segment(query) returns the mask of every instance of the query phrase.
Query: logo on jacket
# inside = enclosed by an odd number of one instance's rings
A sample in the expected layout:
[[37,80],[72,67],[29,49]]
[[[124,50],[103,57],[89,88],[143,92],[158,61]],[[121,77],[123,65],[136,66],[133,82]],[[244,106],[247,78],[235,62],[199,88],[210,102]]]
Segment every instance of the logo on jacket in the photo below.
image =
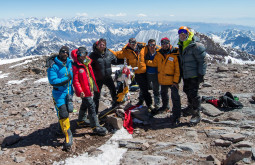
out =
[[79,73],[83,73],[84,71],[85,70],[81,69],[80,68]]
[[168,60],[170,61],[174,61],[174,58],[173,57],[169,57]]

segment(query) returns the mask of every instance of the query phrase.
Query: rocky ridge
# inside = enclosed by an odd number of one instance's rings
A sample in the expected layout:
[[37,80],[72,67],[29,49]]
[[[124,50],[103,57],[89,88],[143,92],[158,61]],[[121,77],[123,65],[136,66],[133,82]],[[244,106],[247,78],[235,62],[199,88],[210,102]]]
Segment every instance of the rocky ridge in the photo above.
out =
[[[217,98],[228,91],[239,97],[244,106],[242,109],[218,109],[209,104],[204,103],[201,123],[194,127],[188,127],[189,117],[181,117],[181,126],[173,127],[169,121],[169,112],[162,113],[150,118],[146,123],[134,125],[134,132],[132,140],[120,140],[118,146],[128,148],[128,152],[123,157],[120,164],[219,164],[255,164],[255,150],[255,103],[252,99],[255,88],[254,82],[255,78],[255,65],[245,65],[221,64],[213,60],[209,64],[205,78],[205,82],[201,85],[200,96],[213,96]],[[1,146],[0,150],[1,164],[52,164],[56,161],[60,161],[66,158],[86,152],[93,153],[97,147],[103,144],[112,136],[114,129],[108,127],[110,133],[104,137],[97,136],[93,134],[90,128],[77,128],[75,121],[78,115],[78,111],[70,114],[72,131],[74,134],[74,146],[72,152],[66,152],[62,151],[62,144],[64,137],[55,133],[58,128],[57,118],[51,96],[51,92],[52,88],[47,81],[43,81],[46,76],[46,70],[44,67],[44,62],[47,56],[34,56],[29,62],[21,61],[10,64],[0,65],[0,81],[2,85],[0,95],[0,142]],[[104,109],[110,106],[110,96],[107,89],[103,87],[100,109]],[[184,107],[186,104],[186,97],[182,90],[182,82],[180,85],[180,93]],[[75,109],[79,109],[81,102],[80,98],[74,97],[74,101]],[[135,105],[138,92],[131,92],[131,100]]]

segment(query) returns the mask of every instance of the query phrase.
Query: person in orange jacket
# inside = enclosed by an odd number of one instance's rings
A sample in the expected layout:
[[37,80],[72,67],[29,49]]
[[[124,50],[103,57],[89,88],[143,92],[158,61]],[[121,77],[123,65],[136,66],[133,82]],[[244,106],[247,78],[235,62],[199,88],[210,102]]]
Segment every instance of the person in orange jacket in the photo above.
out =
[[142,103],[144,99],[149,110],[153,110],[154,108],[152,104],[152,100],[151,95],[149,92],[149,88],[147,80],[146,72],[145,55],[146,54],[148,50],[146,46],[146,43],[143,43],[137,42],[135,38],[130,38],[128,44],[127,44],[123,47],[121,51],[118,51],[114,53],[118,59],[122,59],[126,58],[128,66],[129,65],[131,65],[131,67],[138,67],[137,71],[136,69],[135,72],[135,80],[139,86],[140,90],[141,94],[142,92],[142,97],[139,97],[140,100],[139,100],[138,104],[142,104]]
[[155,114],[161,111],[166,111],[170,108],[169,103],[168,88],[172,89],[171,90],[171,97],[173,105],[173,106],[172,110],[173,114],[171,117],[171,121],[174,125],[178,125],[180,123],[181,107],[180,96],[178,91],[179,87],[178,85],[180,78],[180,73],[178,59],[179,52],[178,48],[175,48],[170,45],[170,40],[166,37],[161,39],[161,44],[162,48],[158,51],[154,59],[155,60],[152,60],[146,59],[146,65],[154,67],[158,67],[158,80],[161,87],[162,107],[157,111],[155,111],[151,112]]

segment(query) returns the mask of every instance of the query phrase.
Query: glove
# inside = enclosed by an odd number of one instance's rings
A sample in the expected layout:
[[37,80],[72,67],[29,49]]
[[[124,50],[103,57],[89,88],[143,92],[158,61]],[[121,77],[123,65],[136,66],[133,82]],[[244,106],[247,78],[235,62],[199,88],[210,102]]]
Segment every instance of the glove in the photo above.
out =
[[200,83],[204,82],[204,75],[200,75],[199,73],[198,78],[198,82]]

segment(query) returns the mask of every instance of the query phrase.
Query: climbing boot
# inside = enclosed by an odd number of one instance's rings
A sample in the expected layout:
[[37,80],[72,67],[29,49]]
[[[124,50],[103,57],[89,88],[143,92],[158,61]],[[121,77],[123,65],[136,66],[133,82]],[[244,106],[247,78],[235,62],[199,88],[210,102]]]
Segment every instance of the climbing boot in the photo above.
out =
[[191,115],[192,107],[189,103],[188,106],[185,108],[181,109],[181,113],[183,117],[191,116],[192,114]]
[[84,119],[86,120],[78,121],[76,122],[79,128],[80,127],[89,127],[90,126],[90,122],[89,119]]
[[197,124],[201,121],[201,117],[200,112],[199,110],[195,110],[193,113],[189,123],[190,123],[190,126],[193,126]]
[[104,127],[99,126],[97,127],[91,129],[93,129],[93,133],[94,133],[100,136],[105,136],[108,132],[106,128]]
[[180,123],[180,117],[179,117],[172,115],[170,117],[170,121],[173,126],[178,126]]
[[73,143],[73,138],[72,133],[70,127],[70,123],[69,118],[63,118],[65,119],[60,119],[59,121],[62,131],[63,132],[65,136],[65,140],[64,149],[68,151],[70,150]]

